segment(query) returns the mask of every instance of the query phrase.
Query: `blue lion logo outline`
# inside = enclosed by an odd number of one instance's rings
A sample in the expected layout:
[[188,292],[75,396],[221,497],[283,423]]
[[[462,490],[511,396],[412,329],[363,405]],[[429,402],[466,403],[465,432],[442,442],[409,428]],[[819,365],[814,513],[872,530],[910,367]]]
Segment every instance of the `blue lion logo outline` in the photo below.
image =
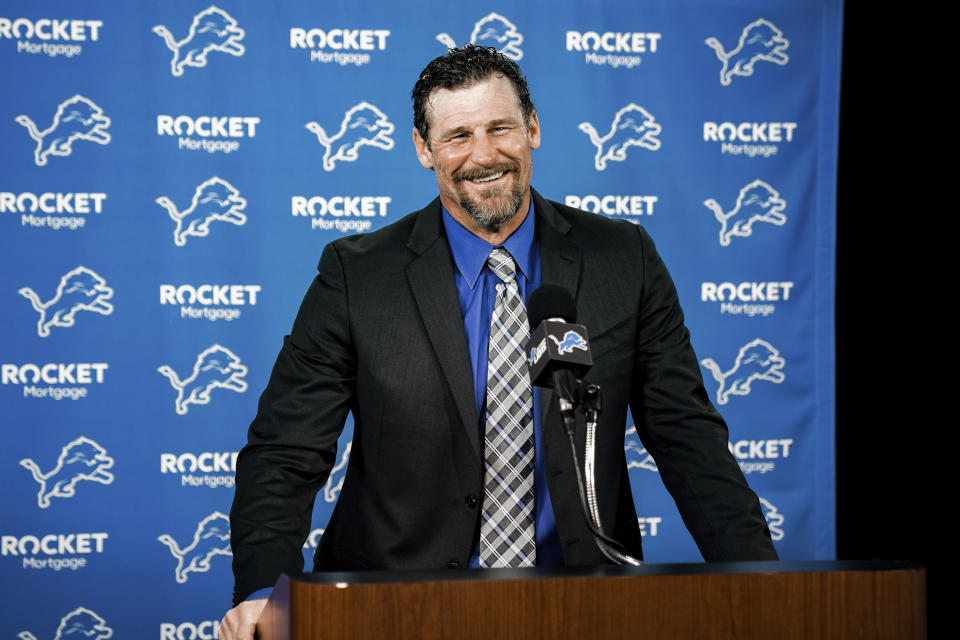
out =
[[[520,46],[524,42],[524,37],[517,29],[516,25],[502,15],[495,12],[491,12],[476,22],[468,42],[480,46],[489,46],[495,48],[505,56],[515,61],[522,60],[523,52]],[[448,48],[457,48],[456,42],[450,35],[444,32],[437,35],[435,39]]]
[[15,121],[25,127],[29,135],[38,143],[34,153],[36,166],[43,166],[47,164],[48,156],[71,156],[73,142],[77,140],[85,140],[105,145],[110,142],[111,136],[106,130],[111,125],[111,119],[104,115],[102,108],[86,97],[77,94],[67,100],[59,104],[51,126],[41,132],[29,116],[22,114],[15,117]]
[[155,25],[152,30],[163,39],[165,44],[174,54],[171,64],[171,74],[176,77],[182,76],[185,67],[205,67],[207,63],[207,55],[212,51],[218,51],[238,57],[244,54],[245,48],[239,41],[244,37],[245,31],[237,26],[237,21],[226,12],[218,7],[212,5],[206,9],[195,15],[186,37],[178,42],[164,25]]
[[724,86],[730,86],[733,76],[753,76],[755,62],[766,61],[782,66],[788,64],[789,56],[784,52],[789,46],[789,40],[783,37],[783,32],[767,19],[760,18],[746,26],[741,33],[737,47],[728,52],[724,51],[722,44],[714,37],[706,38],[705,43],[714,50],[717,57],[722,63],[720,74],[720,83]]
[[29,287],[23,287],[18,290],[19,294],[26,298],[40,315],[37,326],[38,336],[49,337],[51,326],[72,327],[75,323],[75,316],[78,311],[89,311],[104,315],[110,315],[114,309],[113,305],[106,301],[112,298],[114,290],[106,284],[106,280],[90,269],[83,266],[78,266],[62,276],[58,285],[55,296],[46,302],[41,301],[38,294]]
[[188,580],[188,574],[192,572],[204,573],[210,571],[212,559],[218,555],[225,555],[232,556],[230,541],[231,530],[228,516],[218,511],[214,511],[199,522],[190,544],[181,549],[176,541],[168,534],[162,534],[156,539],[168,547],[171,553],[178,561],[175,571],[176,582],[182,584]]
[[[93,611],[84,607],[78,607],[61,618],[54,640],[105,640],[113,636],[113,629],[107,625],[105,619]],[[19,640],[38,640],[30,631],[20,631],[17,636]]]
[[110,485],[114,480],[114,475],[109,471],[115,464],[115,459],[108,455],[106,449],[93,440],[84,436],[80,436],[62,447],[56,466],[47,473],[43,473],[36,462],[30,458],[20,459],[19,464],[30,472],[33,478],[40,486],[37,498],[38,506],[43,509],[48,508],[51,504],[50,499],[54,497],[70,498],[75,496],[77,483],[85,480]]
[[725,213],[719,203],[711,197],[702,203],[714,213],[715,218],[721,225],[719,236],[720,245],[725,247],[730,245],[733,237],[751,237],[754,222],[763,222],[783,227],[788,218],[783,212],[787,204],[778,191],[762,180],[757,179],[744,186],[739,192],[735,206],[730,212]]
[[625,431],[624,451],[628,470],[638,468],[657,473],[660,472],[653,457],[646,449],[640,440],[635,425]]
[[630,147],[637,146],[653,151],[660,149],[661,141],[657,136],[661,133],[662,127],[646,109],[634,103],[629,103],[616,113],[611,124],[610,131],[602,138],[590,122],[583,122],[578,125],[578,129],[588,135],[590,141],[597,149],[594,160],[596,170],[601,171],[605,170],[608,161],[621,162],[627,160],[627,152]]
[[363,146],[372,146],[385,150],[391,150],[394,146],[394,141],[391,136],[395,127],[381,110],[368,102],[363,101],[346,111],[337,134],[328,135],[320,124],[314,121],[306,123],[305,127],[317,136],[318,142],[326,149],[321,163],[325,171],[334,171],[337,161],[354,162],[359,158],[359,148]]
[[558,349],[559,354],[572,353],[575,348],[584,351],[588,351],[587,341],[578,333],[572,330],[568,330],[564,335],[562,339],[558,339],[552,335],[547,336],[554,342]]
[[156,198],[155,202],[166,210],[171,219],[175,222],[174,241],[176,246],[185,246],[188,237],[205,237],[209,235],[211,223],[217,221],[227,222],[240,227],[246,223],[248,217],[243,212],[247,205],[247,201],[233,185],[221,178],[214,176],[197,186],[194,193],[189,207],[180,212],[170,198],[163,196]]
[[223,388],[240,393],[246,392],[248,385],[244,378],[249,369],[242,364],[240,358],[230,350],[218,344],[214,344],[198,355],[190,376],[181,381],[176,372],[168,365],[159,366],[157,371],[168,378],[172,387],[178,392],[175,402],[176,412],[180,415],[186,415],[189,404],[204,405],[210,403],[212,389]]
[[754,381],[761,380],[779,384],[785,380],[785,375],[782,370],[786,362],[777,349],[766,341],[758,338],[743,346],[738,353],[733,366],[724,373],[715,361],[709,358],[702,359],[700,364],[709,370],[713,376],[719,383],[716,396],[718,405],[727,404],[731,395],[746,396],[752,391],[751,385]]
[[331,470],[328,478],[323,488],[324,500],[328,503],[335,503],[342,489],[352,448],[352,440],[347,442],[341,455],[339,461]]
[[764,498],[758,498],[773,541],[778,541],[784,538],[784,532],[781,527],[785,519],[783,514],[779,512],[776,506]]

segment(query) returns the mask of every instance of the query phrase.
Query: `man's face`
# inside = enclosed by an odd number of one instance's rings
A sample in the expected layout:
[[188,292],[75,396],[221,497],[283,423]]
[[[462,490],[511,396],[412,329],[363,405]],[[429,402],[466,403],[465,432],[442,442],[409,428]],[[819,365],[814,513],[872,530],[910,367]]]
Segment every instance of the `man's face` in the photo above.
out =
[[529,126],[524,123],[518,99],[511,82],[503,77],[494,76],[472,86],[450,90],[440,89],[433,92],[427,102],[426,114],[429,125],[430,146],[414,128],[414,140],[419,160],[424,167],[434,170],[443,204],[455,219],[468,228],[485,230],[496,229],[511,221],[518,212],[526,213],[529,205],[529,185],[532,172],[531,149],[539,148],[540,131],[536,113],[531,114]]

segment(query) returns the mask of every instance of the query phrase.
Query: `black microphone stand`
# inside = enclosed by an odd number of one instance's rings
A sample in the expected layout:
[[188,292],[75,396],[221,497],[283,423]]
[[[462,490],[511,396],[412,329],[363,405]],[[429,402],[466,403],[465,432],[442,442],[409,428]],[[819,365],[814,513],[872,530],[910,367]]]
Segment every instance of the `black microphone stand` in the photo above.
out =
[[[626,564],[641,567],[641,561],[629,555],[620,543],[604,533],[597,504],[594,467],[595,451],[595,433],[602,407],[601,391],[600,386],[592,383],[586,384],[568,371],[558,370],[553,373],[554,388],[561,414],[561,421],[568,438],[575,468],[582,511],[588,526],[600,551],[612,562],[619,565]],[[581,470],[575,442],[575,409],[579,406],[583,406],[586,423],[584,457],[584,469]]]

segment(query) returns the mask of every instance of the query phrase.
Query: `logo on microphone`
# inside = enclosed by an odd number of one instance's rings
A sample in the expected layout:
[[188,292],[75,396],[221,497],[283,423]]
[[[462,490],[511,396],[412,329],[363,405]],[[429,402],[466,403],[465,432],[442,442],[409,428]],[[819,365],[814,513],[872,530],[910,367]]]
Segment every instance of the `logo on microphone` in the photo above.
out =
[[733,76],[751,76],[754,71],[754,64],[759,61],[766,61],[782,66],[787,64],[789,57],[784,51],[789,47],[789,41],[783,37],[782,31],[769,21],[761,18],[751,23],[743,29],[737,47],[726,53],[720,41],[714,37],[706,38],[705,43],[713,49],[722,66],[720,73],[720,83],[724,86],[730,86]]
[[700,364],[709,370],[719,385],[716,396],[718,405],[727,404],[731,395],[749,395],[752,383],[758,379],[779,384],[784,381],[785,375],[782,370],[785,364],[785,359],[781,357],[778,350],[769,343],[758,338],[743,346],[739,351],[734,364],[730,370],[723,372],[715,361],[709,358],[702,359]]
[[552,335],[547,336],[554,342],[558,349],[558,353],[561,355],[568,353],[572,353],[575,348],[584,351],[588,351],[587,342],[580,334],[572,330],[568,330],[564,335],[562,340]]
[[545,340],[541,340],[538,344],[534,345],[530,350],[530,354],[528,360],[528,366],[533,367],[547,351],[547,345]]

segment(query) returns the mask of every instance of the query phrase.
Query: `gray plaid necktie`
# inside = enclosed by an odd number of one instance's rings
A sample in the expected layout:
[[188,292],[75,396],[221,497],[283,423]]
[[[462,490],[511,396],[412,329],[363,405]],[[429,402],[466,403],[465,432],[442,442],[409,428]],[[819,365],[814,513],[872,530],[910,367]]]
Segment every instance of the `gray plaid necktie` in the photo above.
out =
[[536,559],[534,516],[534,447],[532,394],[524,345],[530,333],[525,307],[515,280],[516,270],[514,261],[506,249],[494,248],[486,263],[502,282],[496,284],[497,293],[491,320],[487,382],[487,412],[485,432],[485,485],[479,549],[480,567],[515,567],[534,566]]

